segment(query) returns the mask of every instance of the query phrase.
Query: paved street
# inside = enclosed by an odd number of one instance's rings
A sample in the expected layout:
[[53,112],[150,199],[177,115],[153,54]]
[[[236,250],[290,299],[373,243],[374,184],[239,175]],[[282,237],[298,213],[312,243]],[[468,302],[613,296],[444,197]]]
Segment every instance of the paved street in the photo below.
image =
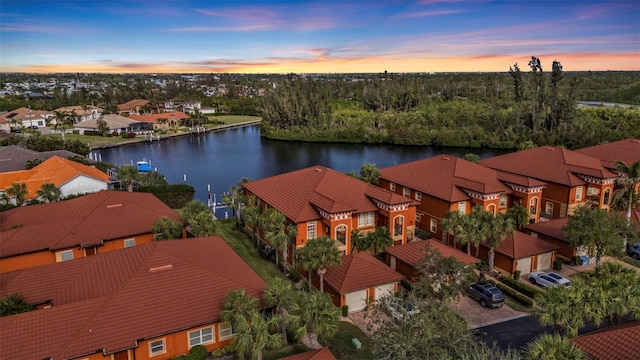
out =
[[537,319],[532,316],[524,316],[519,318],[482,327],[476,329],[478,336],[489,345],[496,343],[500,348],[505,350],[510,347],[519,349],[525,346],[531,341],[544,332],[552,332],[552,327],[545,328],[541,327]]

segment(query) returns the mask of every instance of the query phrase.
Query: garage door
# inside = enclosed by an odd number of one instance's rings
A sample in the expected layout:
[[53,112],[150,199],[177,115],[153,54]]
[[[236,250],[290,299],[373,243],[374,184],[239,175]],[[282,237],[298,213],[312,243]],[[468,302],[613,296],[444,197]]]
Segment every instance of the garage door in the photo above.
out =
[[366,304],[367,296],[367,290],[356,291],[348,294],[346,294],[346,303],[349,308],[349,312],[359,311],[365,308]]
[[517,262],[517,270],[519,270],[521,274],[529,274],[531,271],[531,258],[522,258],[524,259],[519,259]]
[[394,293],[395,287],[395,283],[390,283],[392,284],[387,284],[379,286],[375,288],[375,299],[377,300],[384,296],[390,295]]
[[545,253],[547,254],[542,254],[538,255],[538,270],[546,270],[551,268],[552,266],[551,261],[552,257],[552,253]]

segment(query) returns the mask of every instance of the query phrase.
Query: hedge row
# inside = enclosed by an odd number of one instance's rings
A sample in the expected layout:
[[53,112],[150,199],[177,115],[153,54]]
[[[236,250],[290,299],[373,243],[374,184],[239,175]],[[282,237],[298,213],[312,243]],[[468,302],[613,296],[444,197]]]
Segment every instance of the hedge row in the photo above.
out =
[[497,283],[492,280],[486,280],[493,284],[501,290],[504,294],[509,296],[519,303],[526,306],[531,307],[534,305],[534,301],[530,298],[520,293],[513,289],[506,286],[501,283]]
[[507,277],[503,277],[501,280],[506,285],[514,289],[530,298],[534,298],[538,294],[545,294],[541,291],[511,278]]
[[141,186],[133,189],[137,192],[148,192],[153,194],[164,203],[173,209],[182,209],[189,201],[193,200],[195,193],[193,186],[186,184],[167,184],[169,185],[155,186]]

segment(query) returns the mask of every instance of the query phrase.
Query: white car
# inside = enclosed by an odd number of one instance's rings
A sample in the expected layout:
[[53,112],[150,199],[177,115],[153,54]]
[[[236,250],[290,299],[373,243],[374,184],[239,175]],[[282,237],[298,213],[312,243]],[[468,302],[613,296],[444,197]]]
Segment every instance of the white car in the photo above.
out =
[[536,284],[545,287],[567,286],[571,286],[571,281],[556,273],[552,272],[535,271],[529,274],[529,280],[532,284]]

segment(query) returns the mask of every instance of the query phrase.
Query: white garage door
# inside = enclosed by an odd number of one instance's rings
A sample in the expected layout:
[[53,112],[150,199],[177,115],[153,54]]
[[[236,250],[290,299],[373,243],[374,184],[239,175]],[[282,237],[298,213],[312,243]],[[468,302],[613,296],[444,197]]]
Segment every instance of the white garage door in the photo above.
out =
[[366,306],[367,294],[367,290],[356,291],[348,294],[346,294],[346,303],[349,308],[349,312],[353,312],[363,310]]
[[377,300],[384,296],[390,295],[394,293],[395,287],[395,283],[390,283],[392,284],[387,284],[379,286],[375,288],[375,299]]
[[551,260],[552,258],[552,253],[545,253],[547,254],[542,254],[538,255],[538,270],[546,270],[551,268],[552,266]]
[[522,258],[524,259],[519,259],[517,262],[517,270],[519,270],[522,275],[531,273],[531,258]]

